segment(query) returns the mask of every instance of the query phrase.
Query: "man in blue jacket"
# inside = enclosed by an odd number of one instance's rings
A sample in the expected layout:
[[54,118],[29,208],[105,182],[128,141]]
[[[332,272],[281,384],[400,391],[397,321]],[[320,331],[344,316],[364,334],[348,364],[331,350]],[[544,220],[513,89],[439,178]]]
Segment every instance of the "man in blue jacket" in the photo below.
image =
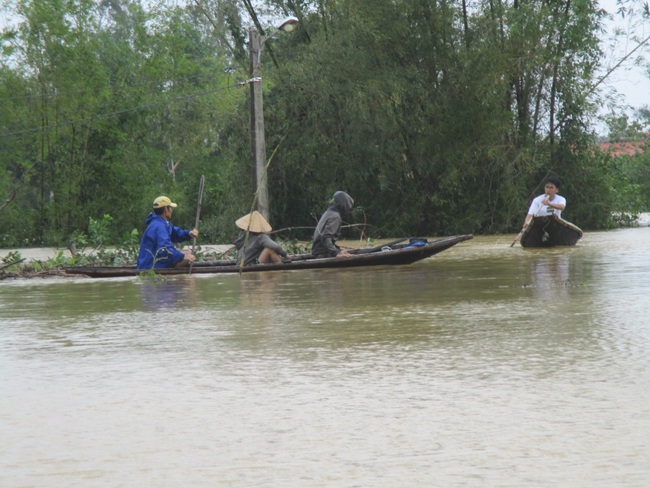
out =
[[160,196],[154,200],[153,211],[146,219],[147,227],[142,237],[137,263],[137,269],[145,270],[155,268],[169,268],[177,266],[184,266],[196,260],[195,256],[188,250],[179,250],[172,244],[186,241],[198,237],[199,233],[197,229],[188,230],[173,226],[170,221],[174,209],[178,205],[165,196]]

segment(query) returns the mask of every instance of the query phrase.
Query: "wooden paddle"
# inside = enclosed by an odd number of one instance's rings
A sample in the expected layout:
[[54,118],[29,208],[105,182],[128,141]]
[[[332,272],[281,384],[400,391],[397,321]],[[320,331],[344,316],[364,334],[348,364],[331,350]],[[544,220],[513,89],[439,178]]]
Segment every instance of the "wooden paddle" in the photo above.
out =
[[526,229],[526,227],[524,227],[515,238],[510,247],[514,247],[514,246],[519,239],[521,238]]
[[[194,229],[198,231],[200,220],[200,216],[204,186],[205,179],[203,174],[200,179],[199,189],[198,196],[197,210]],[[195,255],[195,250],[197,239],[193,237],[192,254]],[[192,272],[193,262],[190,262],[189,267],[189,274],[193,273]]]
[[[383,247],[389,247],[400,243],[410,239],[410,237],[405,238],[401,238],[372,248],[344,248],[348,253],[355,255],[372,253],[381,251]],[[316,259],[310,252],[305,254],[300,254],[291,256],[291,261],[303,261],[307,260]]]
[[387,246],[389,247],[401,243],[411,238],[401,238],[372,248],[348,249],[345,249],[352,254],[363,254],[377,252],[381,250],[382,248]]
[[[199,187],[198,198],[197,210],[195,224],[194,228],[198,230],[199,228],[202,200],[204,188],[204,184],[205,180],[203,174],[200,179],[200,183]],[[193,238],[192,254],[195,254],[195,250],[197,239]]]

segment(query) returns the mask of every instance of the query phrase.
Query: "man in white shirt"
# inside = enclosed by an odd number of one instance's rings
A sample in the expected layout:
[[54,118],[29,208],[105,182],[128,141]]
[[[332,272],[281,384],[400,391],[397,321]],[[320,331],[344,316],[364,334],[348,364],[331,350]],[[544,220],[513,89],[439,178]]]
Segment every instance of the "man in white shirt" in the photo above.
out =
[[560,186],[560,181],[557,177],[549,176],[545,181],[545,193],[537,197],[532,201],[524,222],[523,229],[527,227],[534,216],[549,216],[554,215],[560,218],[562,210],[566,208],[566,199],[557,194]]

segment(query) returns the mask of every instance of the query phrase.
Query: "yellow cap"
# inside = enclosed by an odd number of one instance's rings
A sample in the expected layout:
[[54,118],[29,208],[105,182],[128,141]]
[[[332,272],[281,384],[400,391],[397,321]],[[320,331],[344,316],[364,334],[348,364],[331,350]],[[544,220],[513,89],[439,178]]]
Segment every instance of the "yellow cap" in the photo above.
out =
[[170,207],[177,207],[177,204],[172,202],[171,201],[168,197],[164,196],[160,196],[154,200],[153,207],[154,209],[161,208],[169,206]]

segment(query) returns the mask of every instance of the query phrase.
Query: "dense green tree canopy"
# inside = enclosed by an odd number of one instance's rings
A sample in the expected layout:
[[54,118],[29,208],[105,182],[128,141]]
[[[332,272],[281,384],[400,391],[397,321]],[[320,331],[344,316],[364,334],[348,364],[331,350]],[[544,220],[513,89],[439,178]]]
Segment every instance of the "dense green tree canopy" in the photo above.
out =
[[[16,22],[2,31],[0,71],[0,246],[65,244],[75,233],[86,231],[89,219],[113,216],[115,242],[132,228],[142,229],[153,198],[164,193],[180,203],[174,223],[189,226],[193,222],[199,177],[206,175],[201,228],[207,242],[228,242],[235,233],[233,221],[254,206],[251,147],[247,26],[255,25],[269,37],[261,58],[262,63],[271,217],[274,228],[294,228],[293,237],[307,238],[333,192],[342,188],[353,196],[358,205],[349,220],[362,225],[349,232],[351,236],[431,235],[508,232],[519,227],[531,198],[541,192],[542,179],[551,172],[563,179],[562,193],[570,201],[565,216],[585,229],[610,226],[612,210],[626,210],[617,177],[623,167],[593,149],[592,117],[598,100],[594,88],[601,59],[599,36],[604,14],[593,0],[533,1],[343,0],[250,2],[231,0],[193,0],[186,3],[154,4],[120,0],[99,3],[85,0],[20,0],[12,5]],[[295,15],[301,22],[294,34],[277,34],[265,26],[286,15]],[[638,198],[629,210],[640,210]]]

